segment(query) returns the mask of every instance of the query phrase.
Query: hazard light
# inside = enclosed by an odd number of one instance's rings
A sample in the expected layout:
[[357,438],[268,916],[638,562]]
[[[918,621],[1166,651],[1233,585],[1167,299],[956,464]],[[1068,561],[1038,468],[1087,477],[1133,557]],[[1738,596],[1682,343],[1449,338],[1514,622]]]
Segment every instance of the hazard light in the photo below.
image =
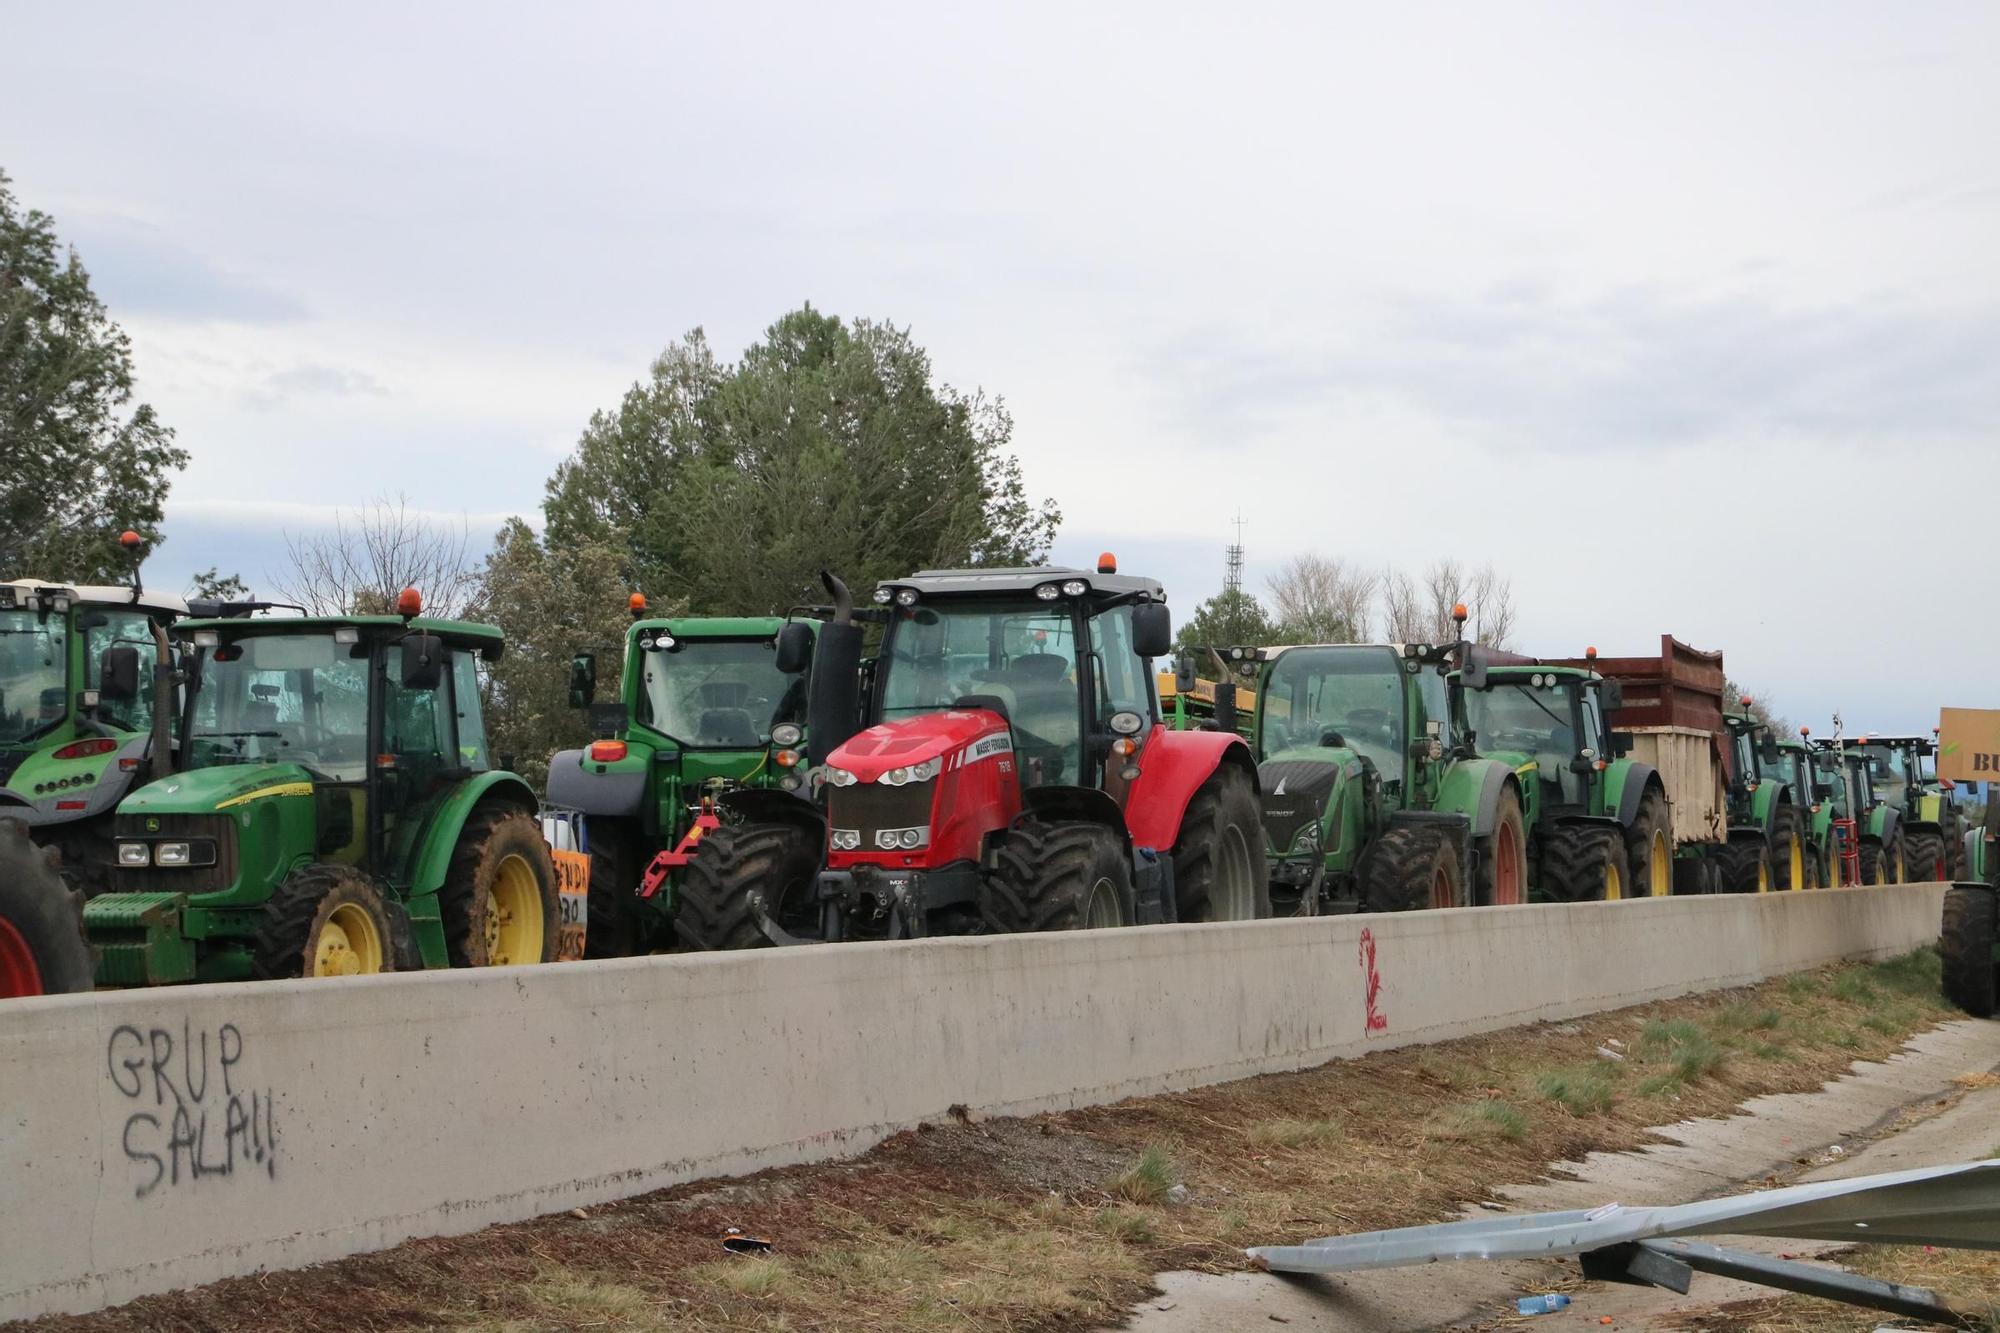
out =
[[589,746],[588,754],[591,761],[601,763],[617,762],[626,758],[628,753],[627,743],[621,740],[597,740]]
[[55,750],[52,755],[53,760],[70,760],[94,757],[110,753],[118,749],[118,742],[109,738],[90,738],[65,745]]
[[422,612],[422,598],[420,593],[415,587],[406,587],[399,593],[396,603],[396,614],[406,619],[414,618]]
[[1118,568],[1115,554],[1107,551],[1100,554],[1097,561],[1096,572],[1103,574],[1115,574]]

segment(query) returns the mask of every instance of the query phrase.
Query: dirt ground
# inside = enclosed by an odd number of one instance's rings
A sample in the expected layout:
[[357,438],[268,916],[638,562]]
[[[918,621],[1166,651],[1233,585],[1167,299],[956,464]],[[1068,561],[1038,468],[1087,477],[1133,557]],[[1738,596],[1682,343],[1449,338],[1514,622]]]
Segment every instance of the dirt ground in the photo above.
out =
[[[282,1274],[230,1280],[82,1317],[50,1317],[21,1327],[39,1333],[184,1333],[268,1329],[344,1333],[431,1328],[497,1333],[537,1330],[1046,1330],[1115,1323],[1166,1269],[1238,1270],[1245,1245],[1444,1219],[1502,1184],[1543,1178],[1548,1163],[1644,1144],[1650,1125],[1725,1113],[1754,1095],[1815,1090],[1860,1059],[1879,1059],[1943,1018],[1934,953],[1888,963],[1840,966],[1764,984],[1176,1094],[1020,1120],[946,1123],[895,1137],[853,1162],[778,1170],[737,1181],[697,1183],[616,1203]],[[722,1244],[731,1226],[773,1242],[769,1255],[733,1255]],[[1745,1322],[1704,1326],[1746,1333],[1845,1325]],[[1780,1301],[1743,1319],[1790,1318]]]

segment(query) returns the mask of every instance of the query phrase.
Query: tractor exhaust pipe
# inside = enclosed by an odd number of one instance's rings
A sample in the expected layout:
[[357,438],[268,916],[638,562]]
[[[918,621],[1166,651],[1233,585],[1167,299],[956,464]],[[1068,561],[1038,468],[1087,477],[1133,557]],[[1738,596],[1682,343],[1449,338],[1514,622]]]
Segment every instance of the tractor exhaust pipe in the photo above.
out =
[[864,629],[853,617],[853,600],[845,583],[826,569],[819,575],[834,603],[834,616],[821,627],[813,656],[807,711],[809,763],[818,764],[860,728],[860,680]]
[[164,627],[155,620],[152,627],[156,650],[156,661],[153,672],[152,713],[147,763],[148,781],[156,781],[174,773],[172,724],[174,716],[176,664],[171,642]]

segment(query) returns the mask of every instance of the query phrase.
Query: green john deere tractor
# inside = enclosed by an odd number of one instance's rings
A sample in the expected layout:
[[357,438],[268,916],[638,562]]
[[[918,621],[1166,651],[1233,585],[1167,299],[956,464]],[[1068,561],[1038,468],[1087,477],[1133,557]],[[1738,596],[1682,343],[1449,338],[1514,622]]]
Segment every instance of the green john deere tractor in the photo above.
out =
[[560,910],[556,874],[527,783],[490,765],[475,665],[502,652],[502,634],[490,626],[421,618],[415,592],[406,589],[393,616],[291,617],[244,616],[186,621],[178,628],[195,646],[181,667],[186,695],[178,772],[131,793],[116,809],[111,884],[84,907],[85,932],[98,953],[97,984],[123,986],[193,981],[348,975],[430,967],[543,962],[556,956]]
[[[1803,877],[1790,880],[1784,887],[1821,888],[1835,883],[1838,854],[1832,820],[1834,816],[1830,786],[1818,771],[1809,742],[1810,728],[1801,728],[1801,740],[1783,739],[1776,742],[1777,758],[1773,764],[1759,760],[1764,781],[1780,783],[1789,789],[1799,828]],[[1779,866],[1779,874],[1789,874],[1789,867]]]
[[1465,689],[1465,707],[1477,753],[1505,765],[1519,783],[1529,839],[1531,879],[1543,897],[1561,902],[1669,895],[1673,892],[1673,837],[1669,808],[1659,772],[1650,764],[1627,757],[1624,734],[1610,730],[1605,718],[1622,703],[1622,684],[1586,667],[1500,663],[1489,666],[1483,686]]
[[806,709],[811,651],[819,622],[810,618],[748,617],[740,618],[639,618],[627,632],[619,703],[596,705],[597,665],[594,655],[581,654],[572,662],[571,703],[591,710],[595,740],[583,749],[558,752],[549,762],[549,803],[584,813],[591,865],[587,954],[592,957],[625,956],[675,944],[674,918],[683,907],[682,873],[716,820],[716,798],[760,791],[802,794],[808,769]]
[[[1883,800],[1875,785],[1874,762],[1856,747],[1837,738],[1814,743],[1814,757],[1820,780],[1828,786],[1834,816],[1853,819],[1858,843],[1858,883],[1864,885],[1900,884],[1908,881],[1900,812]],[[1848,876],[1840,873],[1832,881],[1845,886]]]
[[1804,887],[1808,884],[1806,810],[1797,800],[1796,783],[1787,780],[1792,771],[1770,726],[1749,713],[1750,698],[1739,699],[1742,712],[1724,712],[1723,719],[1729,739],[1729,780],[1726,788],[1727,844],[1716,850],[1722,892],[1763,892]]
[[181,599],[122,586],[79,586],[34,580],[0,583],[0,998],[85,990],[91,985],[92,965],[76,919],[84,897],[103,888],[111,872],[111,825],[116,803],[135,786],[171,770],[172,655],[167,628],[187,613]]
[[1954,790],[1937,780],[1929,762],[1937,751],[1933,736],[1881,736],[1870,733],[1848,747],[1865,755],[1870,764],[1874,785],[1882,800],[1897,812],[1902,833],[1904,859],[1911,877],[1920,880],[1942,881],[1956,879],[1963,870],[1964,823],[1957,808]]
[[1506,763],[1473,755],[1461,699],[1448,678],[1456,657],[1473,689],[1482,685],[1485,657],[1469,645],[1342,645],[1230,650],[1233,661],[1254,669],[1259,703],[1252,745],[1258,766],[1262,819],[1268,846],[1273,910],[1281,916],[1527,902],[1527,844],[1520,777]]

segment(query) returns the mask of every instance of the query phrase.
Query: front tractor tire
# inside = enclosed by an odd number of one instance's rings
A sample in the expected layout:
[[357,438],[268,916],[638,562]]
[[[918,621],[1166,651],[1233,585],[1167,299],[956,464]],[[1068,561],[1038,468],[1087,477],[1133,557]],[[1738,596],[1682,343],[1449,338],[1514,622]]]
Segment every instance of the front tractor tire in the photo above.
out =
[[82,932],[79,895],[73,895],[56,864],[53,851],[36,846],[19,820],[0,821],[0,999],[90,991],[95,971],[92,956]]
[[1135,916],[1131,863],[1120,838],[1112,829],[1094,823],[1026,821],[1013,828],[999,848],[993,870],[984,877],[980,898],[981,914],[989,933],[1010,933],[1113,928],[1134,924]]
[[641,904],[637,894],[641,873],[633,841],[627,830],[607,824],[591,833],[585,947],[585,959],[627,957],[641,952],[644,942],[639,914]]
[[1453,841],[1428,828],[1405,826],[1386,829],[1365,851],[1357,868],[1363,911],[1386,912],[1466,906],[1463,872]]
[[1946,999],[1966,1013],[1979,1018],[1992,1018],[2000,1004],[2000,981],[1996,980],[1996,945],[2000,945],[2000,897],[1988,886],[1954,885],[1945,895],[1939,948],[1942,960],[1942,989]]
[[1716,851],[1718,890],[1723,893],[1765,893],[1771,891],[1774,881],[1770,843],[1760,834],[1733,838]]
[[1541,836],[1541,891],[1549,898],[1560,902],[1617,901],[1631,895],[1626,875],[1627,850],[1620,831],[1590,824],[1559,824],[1547,829]]
[[1481,906],[1524,905],[1528,900],[1528,880],[1525,832],[1519,793],[1512,785],[1504,787],[1498,801],[1493,831],[1480,841],[1479,870],[1476,901]]
[[1670,808],[1662,790],[1654,786],[1645,792],[1632,821],[1624,831],[1627,868],[1625,891],[1628,897],[1668,897],[1674,893],[1674,851]]
[[759,910],[787,929],[809,925],[801,917],[810,909],[814,882],[820,865],[820,843],[804,825],[776,823],[723,825],[704,834],[681,877],[675,921],[678,940],[689,948],[710,951],[765,947],[773,944],[760,925]]
[[554,863],[535,817],[513,806],[476,809],[462,830],[439,898],[449,960],[453,967],[523,965],[554,961],[559,943],[560,900]]
[[1199,787],[1187,806],[1173,855],[1176,919],[1183,923],[1261,919],[1272,916],[1265,837],[1251,778],[1233,764],[1224,764]]
[[1901,834],[1896,832],[1885,841],[1863,839],[1859,849],[1860,875],[1862,884],[1872,886],[1900,884],[1906,882],[1904,846]]
[[1801,832],[1800,814],[1796,807],[1784,804],[1774,812],[1769,843],[1772,878],[1773,889],[1788,891],[1805,889],[1809,883],[1807,864],[1808,854]]
[[252,949],[252,976],[264,980],[353,976],[422,969],[409,916],[401,905],[353,867],[334,864],[312,864],[293,872],[280,884],[267,904]]
[[1915,881],[1940,881],[1949,879],[1942,840],[1938,835],[1925,831],[1913,831],[1906,836],[1905,851],[1908,871]]

